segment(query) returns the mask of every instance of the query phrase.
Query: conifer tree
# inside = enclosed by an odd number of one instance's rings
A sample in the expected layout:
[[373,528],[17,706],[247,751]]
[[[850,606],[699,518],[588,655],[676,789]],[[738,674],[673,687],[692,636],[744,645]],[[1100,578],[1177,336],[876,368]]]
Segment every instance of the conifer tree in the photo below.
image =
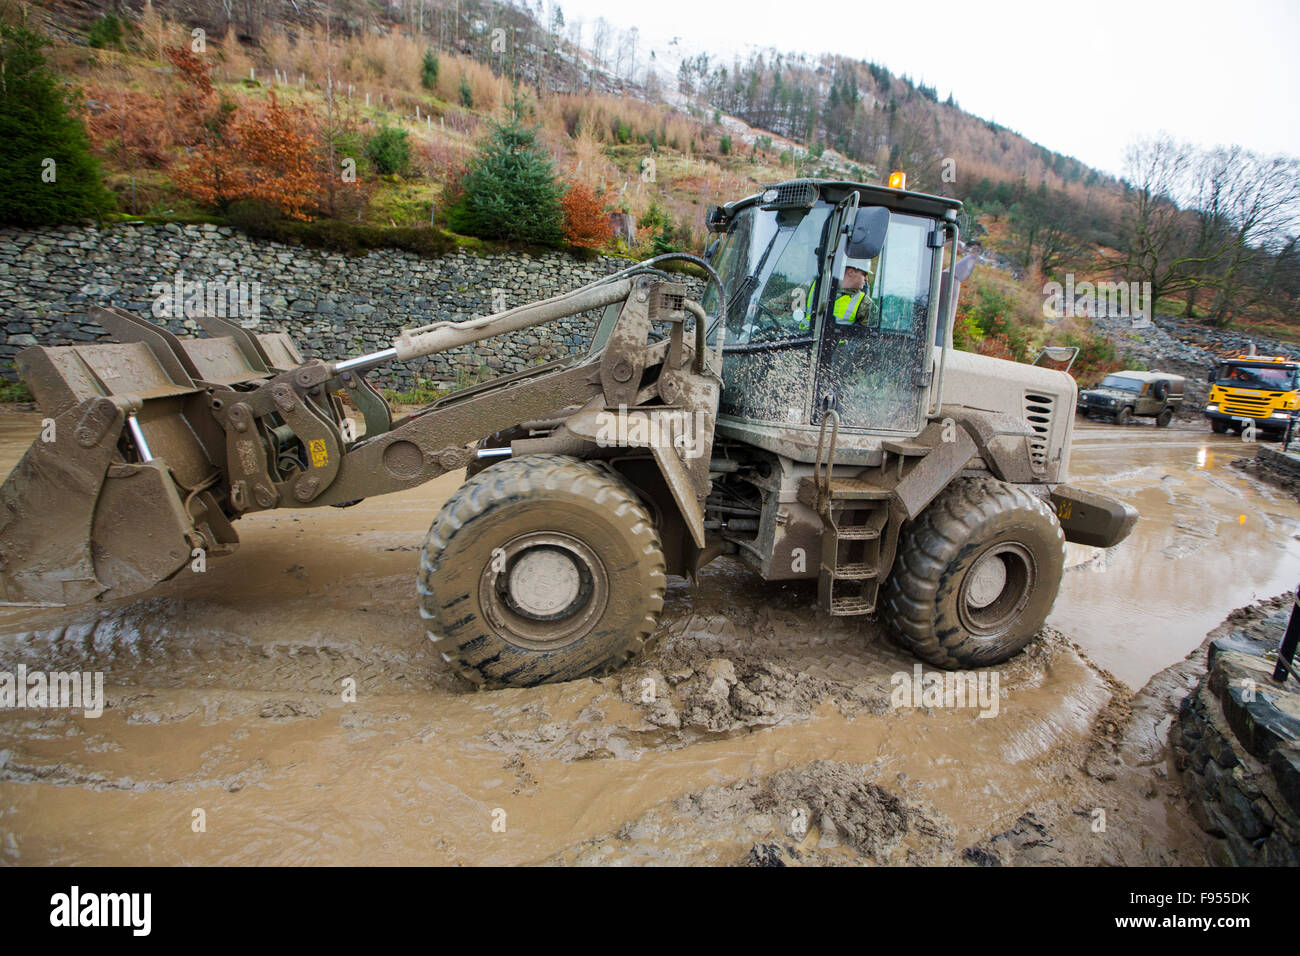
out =
[[82,121],[70,113],[64,92],[59,88],[40,50],[47,41],[21,23],[0,20],[0,222],[19,225],[55,224],[99,216],[113,209],[114,200],[105,187]]
[[461,197],[448,211],[448,223],[454,231],[482,238],[512,240],[540,244],[556,243],[562,239],[564,218],[561,202],[562,190],[556,180],[554,166],[533,130],[524,127],[517,117],[505,123],[493,123],[490,135],[470,164],[463,180]]

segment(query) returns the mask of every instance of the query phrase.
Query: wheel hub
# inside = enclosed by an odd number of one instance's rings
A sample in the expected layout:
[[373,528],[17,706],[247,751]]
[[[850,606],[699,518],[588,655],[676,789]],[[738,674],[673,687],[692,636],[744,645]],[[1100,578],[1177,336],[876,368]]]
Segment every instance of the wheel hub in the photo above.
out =
[[1036,584],[1037,567],[1030,550],[1017,542],[1002,542],[992,546],[976,559],[965,575],[959,591],[958,611],[963,623],[972,633],[987,636],[998,634],[1011,624],[1027,604]]
[[480,575],[479,604],[499,636],[519,647],[537,650],[555,650],[580,640],[599,620],[608,602],[608,574],[595,552],[577,537],[556,532],[531,532],[518,536],[493,551],[493,557]]
[[974,608],[985,608],[1001,594],[1007,580],[1007,566],[999,555],[990,553],[981,558],[971,570],[967,593],[968,603]]
[[569,553],[556,548],[538,547],[524,552],[515,562],[507,578],[509,596],[518,609],[539,618],[549,617],[571,605],[579,595],[582,583],[579,570]]

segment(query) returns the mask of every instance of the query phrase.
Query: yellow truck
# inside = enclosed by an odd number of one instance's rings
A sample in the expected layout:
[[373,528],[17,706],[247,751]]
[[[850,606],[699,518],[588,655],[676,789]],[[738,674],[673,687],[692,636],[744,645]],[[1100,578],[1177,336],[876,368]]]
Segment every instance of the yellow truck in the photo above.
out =
[[1239,434],[1251,425],[1257,431],[1283,435],[1292,421],[1300,418],[1300,360],[1277,356],[1240,355],[1221,362],[1209,375],[1211,386],[1205,412],[1215,433],[1223,434],[1230,430]]

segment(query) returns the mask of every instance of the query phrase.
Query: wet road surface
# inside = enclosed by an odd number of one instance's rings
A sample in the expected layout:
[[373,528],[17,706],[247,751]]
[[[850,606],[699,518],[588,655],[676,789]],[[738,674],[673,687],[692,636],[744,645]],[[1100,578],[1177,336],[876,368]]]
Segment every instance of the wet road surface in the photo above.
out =
[[1061,629],[1089,653],[1091,659],[1136,689],[1158,671],[1184,657],[1233,608],[1295,588],[1300,575],[1300,506],[1290,494],[1229,467],[1232,459],[1253,456],[1253,448],[1234,435],[1214,435],[1204,426],[1160,429],[1146,423],[1123,427],[1080,422],[1075,429],[1070,484],[1111,495],[1137,507],[1140,517],[1129,539],[1108,552],[1072,544],[1067,561],[1076,566],[1067,574],[1049,623]]
[[[1207,433],[1082,427],[1074,452],[1076,483],[1124,496],[1145,511],[1134,538],[1109,553],[1077,548],[1049,632],[1026,653],[997,669],[1000,693],[995,715],[970,707],[892,707],[893,675],[912,675],[915,661],[883,639],[871,620],[826,618],[815,611],[816,584],[766,585],[728,558],[709,566],[696,585],[673,579],[656,643],[638,664],[608,677],[539,688],[476,692],[433,652],[416,609],[415,570],[425,530],[460,475],[350,508],[272,512],[239,521],[240,552],[131,600],[79,608],[0,610],[0,666],[104,672],[109,706],[98,719],[67,710],[0,710],[0,861],[8,863],[735,863],[772,844],[793,847],[810,862],[969,862],[990,846],[1018,845],[1032,862],[1197,863],[1203,846],[1151,748],[1125,758],[1115,743],[1132,695],[1111,673],[1134,685],[1199,643],[1206,630],[1252,594],[1283,590],[1295,582],[1297,506],[1225,468],[1235,446]],[[0,413],[0,470],[7,473],[38,429],[38,415]],[[1110,832],[1101,840],[1089,825],[1096,806],[1110,807]],[[1147,773],[1141,788],[1125,782],[1125,761]],[[652,706],[640,694],[648,678],[659,693]]]

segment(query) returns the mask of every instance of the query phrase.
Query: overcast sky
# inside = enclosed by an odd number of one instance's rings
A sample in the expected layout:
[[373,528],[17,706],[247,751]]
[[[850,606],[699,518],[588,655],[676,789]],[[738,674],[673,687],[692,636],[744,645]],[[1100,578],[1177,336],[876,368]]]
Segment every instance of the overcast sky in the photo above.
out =
[[674,35],[690,50],[727,55],[760,47],[807,53],[831,52],[873,61],[937,88],[941,100],[951,91],[964,110],[1000,123],[1045,146],[1117,175],[1122,172],[1124,146],[1137,137],[1162,130],[1199,144],[1236,143],[1258,152],[1300,155],[1300,0],[1187,0],[1155,3],[1148,0],[1103,0],[1062,4],[1049,0],[926,0],[886,4],[877,0],[800,0],[780,3],[769,0],[559,0],[567,20],[584,20],[584,46],[591,42],[591,25],[599,15],[622,30],[635,25],[641,34],[641,63],[652,47],[662,56]]

